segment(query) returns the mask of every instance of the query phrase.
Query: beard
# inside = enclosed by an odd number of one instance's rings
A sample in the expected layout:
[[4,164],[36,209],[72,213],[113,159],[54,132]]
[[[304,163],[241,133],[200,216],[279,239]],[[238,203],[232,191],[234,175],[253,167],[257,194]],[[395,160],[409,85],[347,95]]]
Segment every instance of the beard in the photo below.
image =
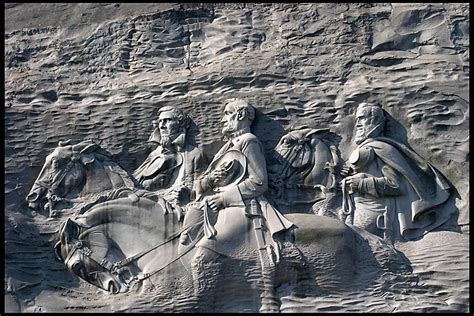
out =
[[366,125],[356,129],[355,142],[358,145],[364,141],[368,138],[371,138],[376,137],[382,134],[383,134],[384,124],[383,123]]
[[172,144],[172,142],[182,133],[176,132],[175,133],[169,134],[161,134],[160,137],[161,137],[160,144],[165,148],[170,148]]
[[169,135],[161,135],[161,140],[160,142],[162,146],[167,148],[171,146],[172,140]]
[[355,142],[356,144],[360,144],[361,143],[366,139],[367,139],[369,128],[365,127],[361,127],[356,129]]
[[221,132],[225,138],[229,138],[232,134],[232,132],[228,127],[224,127]]
[[224,126],[221,131],[225,138],[229,138],[228,139],[232,137],[232,134],[238,130],[238,122],[232,122],[232,123],[224,125]]

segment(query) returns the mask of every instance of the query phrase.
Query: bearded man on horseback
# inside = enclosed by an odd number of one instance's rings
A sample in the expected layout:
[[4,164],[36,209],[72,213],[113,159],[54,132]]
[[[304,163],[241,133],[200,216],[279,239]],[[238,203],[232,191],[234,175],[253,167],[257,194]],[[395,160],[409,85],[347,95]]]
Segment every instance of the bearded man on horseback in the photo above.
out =
[[134,175],[139,182],[147,190],[156,192],[170,203],[174,207],[183,206],[192,200],[191,193],[194,181],[204,170],[207,165],[206,158],[200,149],[190,143],[187,138],[187,133],[190,123],[190,119],[184,111],[170,106],[165,106],[158,111],[158,120],[153,122],[155,129],[149,140],[158,144],[157,148],[151,152],[144,162],[135,170]]
[[381,237],[393,240],[411,240],[419,238],[428,232],[446,223],[456,212],[455,208],[448,208],[442,207],[452,195],[454,188],[441,172],[407,146],[395,140],[384,136],[386,118],[383,109],[378,105],[366,103],[361,103],[358,107],[356,114],[356,126],[355,143],[357,147],[350,156],[349,163],[351,174],[342,181],[343,195],[343,213],[351,223]]

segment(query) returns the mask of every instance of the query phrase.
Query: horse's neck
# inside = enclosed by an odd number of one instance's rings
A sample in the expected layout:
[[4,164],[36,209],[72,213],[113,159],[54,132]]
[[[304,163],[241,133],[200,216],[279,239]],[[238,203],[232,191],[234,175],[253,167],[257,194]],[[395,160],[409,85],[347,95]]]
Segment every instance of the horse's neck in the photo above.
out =
[[[173,234],[179,232],[180,226],[177,220],[170,214],[164,215],[161,209],[153,209],[147,206],[134,208],[124,203],[113,203],[98,208],[87,215],[87,225],[94,227],[90,230],[95,232],[95,235],[102,235],[106,237],[109,242],[103,246],[109,247],[113,244],[118,247],[125,257],[129,257],[150,249],[157,245],[164,243],[159,249],[152,251],[144,257],[145,262],[152,262],[164,263],[177,253],[177,242],[179,242],[179,238],[172,239]],[[161,255],[167,254],[166,258],[154,258]],[[90,238],[96,238],[93,234],[89,234]],[[128,199],[120,199],[125,201]]]
[[305,184],[309,184],[314,185],[316,184],[327,185],[328,179],[330,172],[327,167],[327,163],[332,164],[334,163],[333,158],[331,151],[329,147],[326,143],[322,141],[318,141],[315,145],[313,152],[313,163],[312,167],[310,171],[306,176],[304,180]]
[[[304,152],[306,148],[302,148],[299,150],[293,150],[285,157],[285,161],[280,167],[277,173],[282,177],[285,182],[294,184],[297,183],[302,183],[307,174],[309,173],[312,168],[313,164],[314,157],[313,156],[314,151],[312,148],[309,155]],[[309,162],[303,163],[304,157],[302,156],[307,156],[307,154],[310,158]]]
[[139,198],[139,202],[134,202],[128,198],[119,198],[95,206],[80,217],[80,221],[87,227],[107,224],[111,238],[119,237],[124,234],[133,239],[139,235],[153,240],[166,239],[174,232],[179,230],[180,224],[177,217],[172,213],[165,215],[159,203],[146,198]]
[[104,163],[96,159],[94,162],[86,166],[86,180],[81,192],[81,196],[84,196],[88,194],[93,194],[102,192],[113,189],[122,185],[123,185],[123,181],[120,181],[119,176],[113,175],[112,176],[111,171],[108,167],[104,166]]

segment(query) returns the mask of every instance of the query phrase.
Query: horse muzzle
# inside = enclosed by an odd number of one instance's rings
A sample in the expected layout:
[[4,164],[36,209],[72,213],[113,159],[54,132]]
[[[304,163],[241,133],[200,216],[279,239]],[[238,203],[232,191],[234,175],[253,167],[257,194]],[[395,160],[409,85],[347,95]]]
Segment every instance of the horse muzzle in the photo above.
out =
[[99,277],[101,280],[98,285],[97,283],[98,286],[112,294],[117,294],[121,292],[126,292],[126,286],[121,284],[121,282],[116,280],[113,276],[108,274],[109,273],[104,273]]
[[113,280],[110,280],[108,283],[108,291],[113,294],[118,294],[120,291],[121,287],[119,283]]
[[26,199],[29,208],[35,210],[35,211],[39,210],[42,198],[44,198],[44,195],[45,189],[39,186],[35,185],[32,189],[28,195]]

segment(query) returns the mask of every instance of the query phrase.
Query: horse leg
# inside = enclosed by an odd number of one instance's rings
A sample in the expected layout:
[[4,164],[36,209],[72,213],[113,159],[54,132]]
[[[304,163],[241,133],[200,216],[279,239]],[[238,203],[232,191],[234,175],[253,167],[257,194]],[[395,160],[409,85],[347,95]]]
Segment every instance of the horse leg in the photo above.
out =
[[295,245],[294,241],[286,241],[282,243],[282,254],[283,260],[282,264],[279,268],[280,274],[280,279],[287,281],[289,283],[292,295],[299,297],[306,297],[314,286],[310,276],[310,271],[307,259],[299,248]]

